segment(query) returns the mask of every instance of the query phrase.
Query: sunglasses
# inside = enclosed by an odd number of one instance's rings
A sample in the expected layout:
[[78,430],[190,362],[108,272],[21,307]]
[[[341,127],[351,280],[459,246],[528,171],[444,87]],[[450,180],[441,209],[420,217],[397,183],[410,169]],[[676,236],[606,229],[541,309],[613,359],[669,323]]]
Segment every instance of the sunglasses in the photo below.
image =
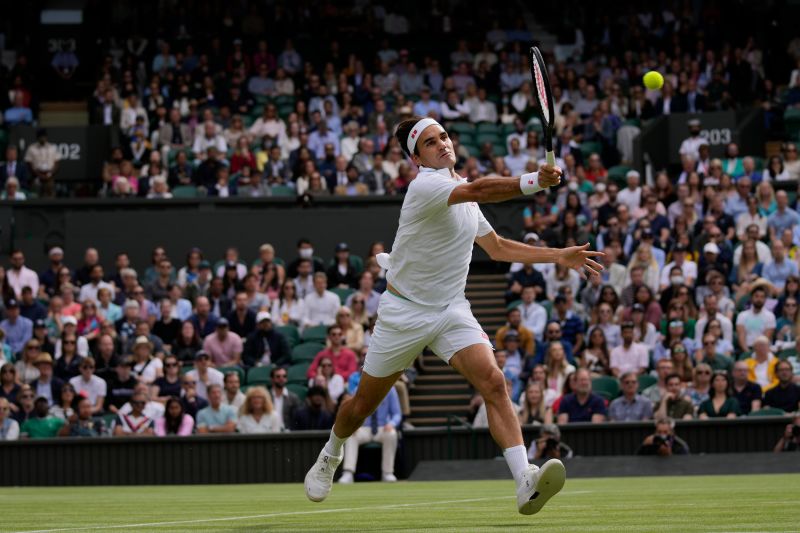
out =
[[183,381],[183,385],[185,386],[196,385],[196,381]]
[[698,371],[697,374],[700,375],[709,375],[712,373],[709,371]]
[[76,344],[76,341],[72,340],[65,340],[64,339],[63,344],[68,345],[72,345]]

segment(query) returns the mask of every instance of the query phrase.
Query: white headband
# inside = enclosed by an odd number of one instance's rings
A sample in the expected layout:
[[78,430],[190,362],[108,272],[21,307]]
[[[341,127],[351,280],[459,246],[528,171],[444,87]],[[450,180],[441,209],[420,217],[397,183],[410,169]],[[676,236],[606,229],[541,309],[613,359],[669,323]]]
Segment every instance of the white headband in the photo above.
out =
[[407,141],[407,146],[409,154],[413,155],[416,143],[420,134],[429,126],[434,124],[439,125],[439,124],[435,119],[431,118],[423,118],[414,125],[409,134]]

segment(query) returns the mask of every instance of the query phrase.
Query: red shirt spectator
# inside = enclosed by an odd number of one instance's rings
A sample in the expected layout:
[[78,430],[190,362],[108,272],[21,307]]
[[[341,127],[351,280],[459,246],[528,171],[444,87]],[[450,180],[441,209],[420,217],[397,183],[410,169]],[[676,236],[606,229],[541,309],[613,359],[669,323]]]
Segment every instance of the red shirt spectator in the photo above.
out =
[[342,339],[342,332],[341,328],[332,326],[329,331],[328,338],[330,347],[321,351],[316,355],[307,372],[307,377],[310,379],[316,376],[318,365],[323,358],[328,357],[333,361],[335,373],[341,375],[346,382],[351,374],[357,370],[357,361],[356,354],[348,348],[341,345]]

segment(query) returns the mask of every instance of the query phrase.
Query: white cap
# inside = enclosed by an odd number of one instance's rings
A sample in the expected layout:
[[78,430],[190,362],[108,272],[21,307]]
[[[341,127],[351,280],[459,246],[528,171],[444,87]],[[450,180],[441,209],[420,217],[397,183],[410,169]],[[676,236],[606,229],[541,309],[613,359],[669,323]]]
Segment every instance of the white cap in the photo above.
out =
[[262,312],[257,313],[256,319],[256,323],[260,323],[264,320],[271,320],[271,315],[269,312],[265,311],[260,311]]
[[717,244],[712,242],[709,242],[704,245],[703,250],[706,253],[720,254],[720,250]]
[[65,316],[63,317],[62,318],[62,324],[65,325],[69,324],[76,325],[77,325],[77,319],[73,316]]
[[629,170],[626,174],[626,178],[633,177],[640,178],[640,174],[638,171],[634,170]]
[[50,249],[48,255],[51,257],[58,254],[63,255],[64,253],[63,249],[57,246]]
[[599,182],[594,185],[594,190],[597,192],[601,192],[599,193],[605,192],[606,188],[606,184],[603,182]]
[[524,242],[531,240],[539,242],[538,241],[540,240],[539,235],[533,232],[530,232],[526,234],[525,235],[523,239]]

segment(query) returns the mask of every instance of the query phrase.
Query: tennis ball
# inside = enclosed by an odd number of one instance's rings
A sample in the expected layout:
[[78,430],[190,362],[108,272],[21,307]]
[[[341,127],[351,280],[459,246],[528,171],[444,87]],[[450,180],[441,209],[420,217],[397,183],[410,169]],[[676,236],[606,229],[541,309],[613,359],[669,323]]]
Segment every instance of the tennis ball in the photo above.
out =
[[644,84],[648,89],[655,90],[659,89],[663,86],[664,80],[663,76],[659,72],[655,71],[649,71],[643,76],[643,80]]

